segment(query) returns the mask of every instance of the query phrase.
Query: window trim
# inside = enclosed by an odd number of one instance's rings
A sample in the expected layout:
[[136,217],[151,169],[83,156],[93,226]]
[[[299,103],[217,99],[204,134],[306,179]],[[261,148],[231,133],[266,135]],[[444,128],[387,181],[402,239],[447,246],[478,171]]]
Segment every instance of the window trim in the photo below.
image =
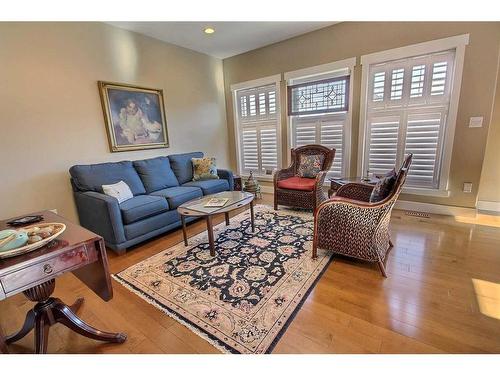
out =
[[[347,117],[345,133],[344,155],[344,174],[350,175],[352,142],[352,129],[353,125],[352,121],[353,103],[353,80],[354,68],[357,62],[357,57],[349,58],[328,63],[309,67],[293,71],[285,72],[284,75],[285,84],[288,86],[293,80],[307,78],[311,78],[329,73],[345,71],[341,76],[349,76],[349,81],[348,90],[349,90],[347,106]],[[291,151],[293,140],[293,136],[291,126],[291,117],[287,113],[286,120],[287,139],[286,146],[287,164],[291,165]],[[288,90],[285,90],[285,101],[288,107]],[[329,181],[325,181],[325,184],[329,184]],[[348,155],[347,159],[345,155]]]
[[454,73],[451,88],[449,107],[445,127],[445,131],[440,174],[439,187],[436,189],[411,187],[402,188],[404,193],[419,195],[439,196],[437,197],[449,196],[449,178],[454,139],[463,71],[465,52],[465,48],[469,41],[469,33],[455,36],[406,46],[365,55],[361,56],[362,73],[358,151],[357,174],[363,176],[363,166],[366,155],[366,150],[365,146],[366,138],[366,124],[368,104],[368,89],[369,71],[370,65],[427,54],[435,53],[446,50],[455,49]]
[[[269,76],[233,84],[230,87],[232,95],[233,111],[234,135],[236,150],[236,162],[238,174],[242,177],[246,177],[247,174],[242,173],[241,162],[241,154],[240,139],[239,137],[241,129],[238,114],[238,99],[237,95],[238,91],[274,84],[276,85],[276,103],[278,108],[276,112],[277,132],[277,160],[278,170],[282,165],[282,152],[281,129],[281,97],[280,93],[281,85],[281,74],[277,74]],[[254,175],[259,180],[272,180],[272,176],[268,176]]]

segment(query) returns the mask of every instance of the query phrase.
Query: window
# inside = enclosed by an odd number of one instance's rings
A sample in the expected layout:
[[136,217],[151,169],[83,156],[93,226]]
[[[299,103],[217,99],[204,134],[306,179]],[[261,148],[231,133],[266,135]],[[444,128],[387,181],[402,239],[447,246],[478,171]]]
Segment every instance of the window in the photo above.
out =
[[288,109],[290,132],[290,146],[294,148],[310,144],[319,144],[336,149],[335,157],[330,170],[328,177],[349,176],[350,125],[351,119],[349,93],[351,89],[350,75],[355,62],[355,58],[332,63],[284,74],[288,84]]
[[[236,119],[236,134],[238,145],[238,169],[240,174],[247,175],[252,171],[257,176],[271,176],[273,171],[279,167],[280,163],[279,126],[279,109],[277,101],[280,77],[270,77],[278,81],[269,84],[265,84],[270,80],[264,79],[232,86],[234,98]],[[253,86],[260,83],[261,85]]]
[[289,99],[288,116],[296,115],[317,114],[321,114],[333,112],[346,112],[348,108],[348,98],[349,76],[334,78],[318,81],[288,86],[288,95]]
[[[418,189],[446,189],[459,88],[463,58],[463,49],[459,57],[455,38],[446,38],[455,40],[455,48],[449,48],[416,55],[411,55],[411,46],[398,49],[396,55],[407,52],[410,57],[391,59],[367,58],[363,56],[363,89],[366,93],[361,123],[362,127],[363,153],[360,173],[383,174],[400,165],[406,154],[413,153],[413,160],[405,186]],[[430,42],[437,50],[441,41]],[[423,52],[426,43],[422,43],[417,49]],[[379,53],[389,57],[390,51]],[[461,69],[456,69],[458,60]]]

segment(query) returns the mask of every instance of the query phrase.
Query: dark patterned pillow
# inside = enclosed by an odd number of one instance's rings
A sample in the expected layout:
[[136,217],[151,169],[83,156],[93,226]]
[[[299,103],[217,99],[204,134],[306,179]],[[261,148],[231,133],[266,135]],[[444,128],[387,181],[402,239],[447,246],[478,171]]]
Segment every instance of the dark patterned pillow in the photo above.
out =
[[309,178],[316,178],[317,174],[321,171],[321,168],[323,163],[324,157],[323,155],[305,155],[301,154],[299,160],[299,166],[297,170],[298,177]]
[[393,188],[396,181],[396,172],[393,168],[392,170],[379,180],[372,191],[369,202],[373,203],[381,201],[387,197],[391,192]]

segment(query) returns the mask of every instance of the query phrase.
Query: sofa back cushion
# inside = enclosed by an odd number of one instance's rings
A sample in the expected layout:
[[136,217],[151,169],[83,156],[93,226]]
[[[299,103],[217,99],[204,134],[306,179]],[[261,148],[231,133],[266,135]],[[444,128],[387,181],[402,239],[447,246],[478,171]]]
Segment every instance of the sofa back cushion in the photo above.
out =
[[189,181],[193,181],[193,168],[191,158],[203,158],[203,152],[193,152],[189,153],[169,155],[170,164],[178,180],[179,184],[183,184]]
[[179,186],[179,183],[173,171],[172,171],[168,157],[164,156],[150,159],[133,161],[133,164],[141,179],[148,194],[152,192],[170,187]]
[[89,165],[76,165],[71,167],[69,171],[73,179],[73,183],[79,191],[93,191],[103,193],[102,185],[114,184],[120,181],[124,181],[128,185],[134,196],[147,193],[144,186],[131,161],[120,161],[122,162],[105,163]]

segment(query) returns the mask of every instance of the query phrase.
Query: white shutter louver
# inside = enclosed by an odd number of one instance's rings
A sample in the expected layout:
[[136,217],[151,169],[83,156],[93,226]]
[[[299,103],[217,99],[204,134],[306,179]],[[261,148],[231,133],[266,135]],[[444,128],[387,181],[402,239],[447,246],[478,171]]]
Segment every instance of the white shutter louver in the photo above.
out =
[[[378,64],[370,66],[370,80],[366,120],[366,138],[364,165],[364,174],[368,170],[371,174],[379,175],[387,173],[390,169],[398,167],[407,153],[413,153],[413,162],[408,175],[407,186],[430,188],[438,188],[444,130],[449,104],[450,85],[455,51],[453,50]],[[384,86],[385,77],[390,77],[390,87]]]
[[428,186],[437,187],[436,183],[437,179],[436,173],[438,168],[440,133],[442,129],[443,115],[437,111],[436,113],[420,114],[408,114],[405,144],[405,153],[413,153],[413,161],[407,178],[409,183],[415,186]]
[[396,166],[398,146],[398,138],[400,123],[399,117],[396,116],[392,117],[374,117],[369,122],[369,146],[368,153],[369,157],[368,170],[377,175],[385,173]]
[[401,69],[395,69],[392,71],[391,92],[390,99],[393,100],[398,100],[402,98],[403,87],[404,75],[404,69],[400,68]]
[[279,161],[278,124],[276,96],[276,84],[240,90],[236,92],[236,98],[235,103],[239,106],[238,111],[238,134],[240,141],[240,172],[244,174],[249,174],[251,170],[256,176],[271,175],[273,170],[278,169]]
[[272,171],[278,167],[277,138],[277,132],[276,127],[261,127],[260,132],[260,153],[262,162],[261,163],[262,172],[265,174],[270,174],[266,171]]
[[250,127],[242,130],[242,144],[243,168],[246,171],[254,170],[254,171],[258,169],[258,142],[257,129],[253,127]]
[[344,175],[343,166],[343,148],[344,140],[345,114],[332,114],[320,116],[318,115],[294,118],[292,122],[292,133],[293,137],[292,142],[294,148],[312,144],[320,144],[327,147],[336,149],[335,156],[328,177],[340,177]]

